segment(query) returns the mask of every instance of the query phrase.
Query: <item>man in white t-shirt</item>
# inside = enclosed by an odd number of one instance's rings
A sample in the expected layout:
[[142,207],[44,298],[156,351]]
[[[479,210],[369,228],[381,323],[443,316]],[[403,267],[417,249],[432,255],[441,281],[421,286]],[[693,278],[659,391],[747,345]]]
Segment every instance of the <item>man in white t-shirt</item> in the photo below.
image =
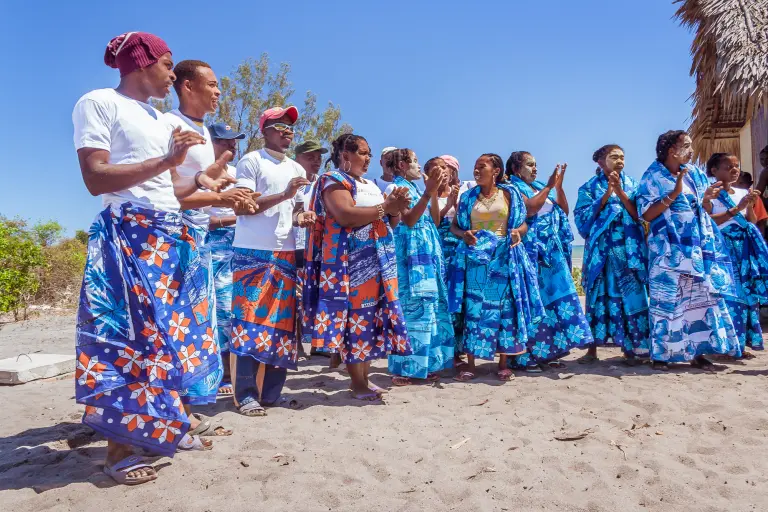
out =
[[236,224],[233,265],[233,312],[231,350],[237,357],[235,388],[235,401],[241,413],[247,416],[264,415],[261,403],[270,404],[278,401],[287,369],[296,369],[297,352],[296,327],[296,300],[297,272],[295,256],[296,243],[295,228],[304,228],[314,223],[314,212],[296,212],[297,192],[309,184],[304,169],[285,154],[293,140],[295,122],[298,118],[298,110],[291,106],[270,108],[261,115],[259,125],[266,147],[246,154],[237,165],[237,187],[262,194],[256,201],[260,211],[254,215],[239,215]]
[[[212,277],[212,257],[206,242],[208,233],[209,215],[203,208],[211,206],[237,208],[249,205],[254,212],[256,207],[250,192],[234,187],[222,192],[199,191],[179,201],[183,211],[183,219],[191,234],[195,236],[201,264],[207,276],[208,313],[213,325],[213,338],[218,348],[214,355],[220,359],[220,370],[214,378],[201,380],[192,387],[182,390],[181,397],[187,412],[191,415],[190,405],[204,405],[215,403],[219,392],[225,395],[230,389],[218,389],[224,375],[224,367],[216,322],[216,294]],[[173,85],[179,101],[179,108],[164,115],[171,126],[194,131],[204,137],[205,143],[190,149],[186,159],[176,170],[181,176],[193,176],[210,165],[216,159],[211,135],[203,122],[204,117],[215,112],[218,107],[220,92],[216,75],[207,63],[197,60],[185,60],[178,63],[174,69],[176,80]]]
[[225,175],[225,156],[188,178],[175,171],[185,162],[189,151],[205,142],[199,133],[170,128],[161,113],[148,104],[149,99],[166,97],[175,78],[171,53],[163,39],[148,33],[130,31],[111,40],[103,57],[106,64],[121,71],[118,88],[90,91],[78,101],[73,111],[74,139],[83,179],[90,193],[101,196],[105,209],[98,215],[92,227],[78,312],[77,339],[76,400],[87,407],[83,422],[109,439],[104,472],[120,484],[136,485],[156,479],[157,473],[148,461],[133,452],[136,446],[161,455],[173,455],[177,448],[210,447],[210,442],[188,434],[193,419],[177,406],[179,386],[185,387],[220,370],[217,360],[211,357],[206,337],[211,328],[203,310],[207,299],[195,286],[199,268],[195,266],[195,248],[183,231],[178,202],[202,187],[217,191],[232,180]]
[[[179,107],[165,115],[169,124],[174,127],[178,126],[185,130],[193,130],[204,138],[204,144],[191,148],[186,159],[181,166],[177,167],[177,172],[183,176],[192,176],[205,169],[216,160],[211,135],[203,122],[204,117],[215,112],[218,107],[220,92],[216,75],[207,63],[197,60],[184,60],[175,65],[174,72],[177,78],[173,85],[179,100]],[[208,225],[208,215],[201,209],[209,206],[233,208],[237,206],[245,208],[249,205],[255,206],[249,192],[232,187],[222,192],[199,191],[180,201],[182,210],[197,210],[199,215],[195,219]]]
[[392,166],[392,152],[398,148],[389,146],[391,147],[386,147],[382,150],[380,158],[380,165],[382,169],[382,177],[371,179],[381,191],[382,195],[392,183],[394,180],[394,170]]

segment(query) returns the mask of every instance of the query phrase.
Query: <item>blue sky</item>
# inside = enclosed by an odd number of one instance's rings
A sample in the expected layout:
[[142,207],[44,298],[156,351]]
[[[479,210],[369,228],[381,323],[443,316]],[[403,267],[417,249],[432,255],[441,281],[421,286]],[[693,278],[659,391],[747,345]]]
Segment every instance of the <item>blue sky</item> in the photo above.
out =
[[[593,174],[592,152],[602,144],[617,142],[627,151],[627,172],[638,178],[653,159],[656,136],[664,131],[688,126],[694,81],[689,77],[691,34],[672,19],[676,7],[668,0],[441,1],[378,1],[208,2],[189,0],[176,10],[171,2],[30,2],[6,1],[0,21],[0,65],[5,79],[0,82],[0,97],[5,98],[4,122],[0,124],[1,173],[0,215],[59,220],[70,232],[88,226],[100,208],[100,200],[89,195],[82,182],[72,141],[71,111],[78,98],[89,90],[118,85],[118,73],[102,64],[104,48],[111,37],[132,29],[156,33],[167,41],[177,61],[185,58],[207,60],[220,76],[228,73],[245,58],[267,52],[275,63],[290,62],[297,103],[308,89],[316,93],[321,104],[331,100],[341,106],[344,119],[369,140],[375,151],[390,145],[414,148],[421,161],[448,152],[460,158],[462,177],[469,178],[476,157],[485,152],[497,152],[505,158],[514,150],[528,150],[536,156],[544,179],[557,162],[569,162],[565,187],[574,206],[578,187]],[[378,177],[378,165],[371,165],[372,174]]]

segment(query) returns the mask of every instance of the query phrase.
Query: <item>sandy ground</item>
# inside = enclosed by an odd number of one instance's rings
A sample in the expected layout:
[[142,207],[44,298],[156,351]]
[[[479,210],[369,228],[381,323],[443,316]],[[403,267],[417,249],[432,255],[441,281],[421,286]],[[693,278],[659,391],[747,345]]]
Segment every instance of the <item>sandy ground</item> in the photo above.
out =
[[[768,414],[765,394],[768,354],[744,363],[731,363],[721,373],[709,374],[684,368],[668,373],[653,372],[646,366],[631,369],[620,364],[618,349],[601,350],[602,362],[590,368],[571,363],[568,370],[532,376],[520,375],[510,384],[496,381],[488,363],[477,381],[467,384],[444,379],[439,385],[392,389],[384,403],[364,405],[348,398],[345,376],[324,370],[325,359],[311,360],[288,378],[285,406],[270,409],[267,418],[240,417],[226,400],[204,411],[237,431],[232,437],[217,440],[213,451],[180,454],[173,459],[159,459],[159,480],[134,488],[118,486],[100,472],[106,445],[102,440],[71,450],[66,440],[86,430],[79,423],[81,409],[75,403],[72,377],[0,388],[0,509],[17,512],[55,510],[251,511],[377,510],[382,511],[441,510],[504,511],[767,511]],[[70,353],[74,336],[73,316],[47,316],[0,329],[0,358],[31,350]],[[381,386],[389,382],[381,362],[373,379]],[[564,441],[557,438],[585,435],[582,439]]]

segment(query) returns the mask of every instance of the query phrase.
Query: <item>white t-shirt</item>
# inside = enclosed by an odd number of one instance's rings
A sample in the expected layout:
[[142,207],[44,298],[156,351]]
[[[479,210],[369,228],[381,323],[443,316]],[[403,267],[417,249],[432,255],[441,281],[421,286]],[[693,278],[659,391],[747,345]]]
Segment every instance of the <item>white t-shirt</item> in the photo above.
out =
[[[356,192],[355,207],[366,207],[375,206],[384,203],[384,195],[374,181],[370,180],[361,179],[361,181],[355,180],[356,188]],[[324,189],[337,184],[330,179],[326,184]]]
[[375,206],[384,203],[384,197],[379,187],[373,181],[361,179],[363,181],[356,181],[356,206],[361,207],[366,207]]
[[[477,185],[474,181],[466,181],[461,183],[459,189],[459,194],[458,199],[460,200],[462,195],[470,189]],[[448,200],[447,197],[438,198],[438,204],[441,211],[446,205]],[[446,213],[445,218],[452,220],[455,216],[455,207],[453,207]]]
[[[228,207],[222,207],[212,206],[204,209],[209,216],[222,217],[235,216],[234,210]],[[227,164],[227,171],[232,178],[236,178],[236,169],[234,166]],[[229,185],[223,190],[228,190],[234,187],[236,185]]]
[[[317,178],[313,183],[307,185],[298,191],[296,195],[296,203],[303,203],[303,209],[306,211],[310,211],[310,203],[312,195],[317,183]],[[296,248],[300,250],[305,249],[308,228],[299,228],[295,228]]]
[[[89,148],[110,151],[109,164],[136,164],[152,158],[164,157],[168,152],[172,129],[163,114],[148,104],[125,96],[112,89],[98,89],[85,94],[75,105],[72,116],[74,127],[74,144],[76,149]],[[116,206],[129,201],[137,206],[160,211],[179,211],[180,205],[175,195],[170,171],[166,171],[134,187],[101,195],[104,206]]]
[[368,181],[371,181],[379,188],[382,193],[386,193],[386,191],[392,184],[392,182],[390,182],[386,181],[381,178],[375,178],[371,180]]
[[538,213],[538,215],[543,215],[541,216],[548,214],[553,210],[554,206],[553,202],[548,198],[547,197],[544,204],[541,208]]
[[205,144],[193,146],[188,150],[187,155],[183,163],[176,168],[179,175],[187,177],[193,177],[199,172],[203,172],[215,162],[214,150],[211,137],[207,127],[198,125],[177,109],[165,114],[168,123],[173,130],[177,125],[181,127],[182,131],[195,131],[205,138]]
[[[717,214],[726,212],[729,208],[723,201],[718,198],[712,199],[712,214]],[[730,197],[736,205],[747,195],[749,191],[745,189],[741,189],[733,187],[732,190],[734,192]],[[720,230],[721,229],[736,222],[734,217],[719,225]]]
[[[293,210],[297,200],[295,196],[268,209],[253,215],[238,216],[233,247],[273,251],[295,251],[295,230],[292,221]],[[285,155],[280,161],[268,153],[265,148],[247,154],[239,161],[236,168],[237,186],[258,192],[265,196],[282,193],[294,177],[306,177],[305,169]]]

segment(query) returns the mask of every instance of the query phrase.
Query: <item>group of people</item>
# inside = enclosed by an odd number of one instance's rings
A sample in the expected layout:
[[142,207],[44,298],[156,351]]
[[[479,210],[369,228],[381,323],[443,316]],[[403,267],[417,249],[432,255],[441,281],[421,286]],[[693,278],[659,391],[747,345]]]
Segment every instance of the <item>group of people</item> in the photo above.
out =
[[[327,355],[332,368],[343,366],[349,377],[352,398],[377,401],[385,391],[368,380],[372,361],[386,358],[394,387],[436,381],[444,370],[455,369],[454,379],[465,383],[477,377],[477,360],[498,361],[497,379],[511,381],[516,370],[532,373],[566,366],[560,360],[574,349],[587,349],[579,364],[598,361],[597,346],[619,345],[629,366],[646,357],[661,371],[677,361],[712,370],[709,353],[745,357],[747,348],[763,349],[758,308],[768,300],[768,249],[756,225],[760,193],[737,188],[741,166],[733,154],[713,154],[705,172],[692,165],[692,141],[685,131],[670,131],[658,137],[656,158],[638,183],[624,172],[624,150],[609,144],[594,152],[595,175],[580,188],[573,219],[586,244],[582,271],[587,310],[583,310],[571,272],[572,235],[569,203],[563,188],[567,164],[540,181],[534,154],[515,151],[506,159],[488,152],[475,160],[472,182],[459,180],[459,161],[448,154],[428,159],[422,167],[413,149],[388,147],[381,152],[382,178],[370,179],[371,147],[363,136],[347,132],[333,141],[330,152],[317,141],[305,140],[289,155],[299,114],[295,106],[268,108],[258,120],[265,147],[245,154],[234,167],[230,163],[244,135],[221,123],[205,126],[203,119],[216,111],[220,94],[216,75],[207,63],[190,59],[173,64],[171,51],[161,38],[136,31],[113,38],[105,52],[105,64],[120,70],[120,86],[86,93],[74,108],[75,144],[85,185],[105,206],[91,227],[77,323],[77,401],[87,406],[83,421],[109,439],[104,471],[119,483],[133,485],[156,479],[156,472],[139,451],[172,456],[176,451],[212,449],[211,437],[233,433],[193,409],[230,394],[242,415],[260,416],[279,399],[288,370],[295,370],[305,342],[311,345],[310,355]],[[180,107],[164,115],[148,104],[149,98],[164,98],[174,87]]]

